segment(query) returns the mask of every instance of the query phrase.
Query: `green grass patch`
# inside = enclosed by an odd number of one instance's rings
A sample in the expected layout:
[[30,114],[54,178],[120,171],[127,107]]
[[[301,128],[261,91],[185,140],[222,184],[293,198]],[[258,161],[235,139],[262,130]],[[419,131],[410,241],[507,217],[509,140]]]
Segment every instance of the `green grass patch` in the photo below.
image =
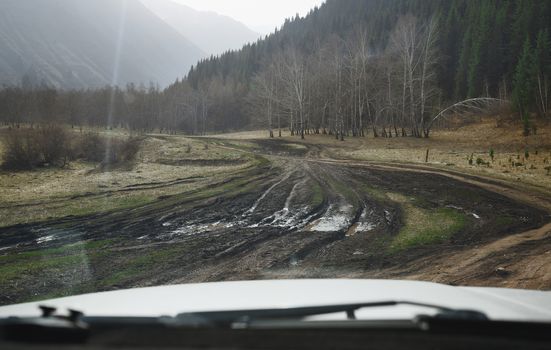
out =
[[119,210],[136,208],[154,202],[158,197],[145,194],[138,194],[132,195],[127,194],[123,195],[103,196],[94,196],[83,198],[69,200],[59,203],[46,204],[38,206],[31,206],[19,208],[11,208],[0,210],[0,227],[6,227],[18,224],[27,224],[33,222],[37,222],[71,216],[77,217],[111,212]]
[[185,247],[179,245],[162,248],[159,248],[153,251],[147,251],[137,256],[128,259],[118,267],[116,272],[97,282],[101,288],[107,288],[123,284],[141,277],[146,273],[150,273],[156,269],[168,265],[175,266],[174,260],[178,259],[178,257],[185,253]]
[[111,196],[102,198],[91,199],[87,199],[79,201],[73,201],[72,205],[69,205],[64,208],[63,212],[57,213],[56,217],[70,216],[68,215],[77,216],[84,216],[97,213],[103,213],[125,209],[130,209],[146,205],[158,199],[155,197],[143,194],[138,195]]
[[107,239],[107,240],[80,242],[59,247],[9,254],[0,257],[0,284],[7,284],[16,280],[30,278],[44,274],[63,271],[64,269],[73,268],[82,264],[87,263],[90,257],[105,254],[105,249],[113,244],[114,240]]
[[43,258],[13,262],[8,264],[4,264],[0,268],[0,284],[7,284],[15,280],[28,278],[34,276],[38,277],[39,275],[59,271],[82,264],[86,259],[86,254],[78,254],[76,255],[72,255]]
[[287,143],[283,144],[284,147],[295,150],[305,150],[308,148],[305,145],[292,143]]
[[401,251],[415,247],[439,243],[446,241],[455,234],[461,231],[466,226],[466,218],[464,214],[452,208],[425,209],[414,205],[415,199],[411,200],[401,195],[388,193],[387,196],[392,200],[399,203],[402,207],[404,212],[404,225],[400,230],[398,234],[392,241],[389,248],[392,253]]
[[338,180],[331,177],[328,177],[329,183],[329,185],[333,188],[335,192],[343,195],[352,203],[356,203],[356,205],[359,201],[359,198],[357,194],[352,188],[350,184],[344,183]]
[[363,184],[362,186],[361,184],[361,191],[364,193],[368,193],[370,197],[382,203],[386,203],[390,201],[384,190],[382,189]]
[[323,202],[324,198],[323,191],[320,185],[316,182],[312,185],[311,190],[311,197],[310,202],[314,208],[320,206]]
[[516,223],[517,223],[518,219],[508,216],[499,216],[495,218],[495,225],[500,226],[508,227]]

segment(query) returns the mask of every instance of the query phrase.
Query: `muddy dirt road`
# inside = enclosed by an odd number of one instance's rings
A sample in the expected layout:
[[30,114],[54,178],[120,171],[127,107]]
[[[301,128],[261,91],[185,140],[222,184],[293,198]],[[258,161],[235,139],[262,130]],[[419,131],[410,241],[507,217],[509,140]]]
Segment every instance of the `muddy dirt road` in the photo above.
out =
[[[551,220],[549,199],[495,181],[427,168],[326,160],[323,150],[316,146],[291,144],[276,140],[260,140],[244,151],[263,159],[259,164],[200,190],[163,197],[151,205],[94,216],[78,217],[0,229],[0,260],[14,264],[18,255],[35,259],[38,267],[9,270],[11,278],[4,278],[0,287],[0,304],[92,291],[163,284],[244,279],[332,277],[422,279],[454,284],[503,286],[551,289]],[[209,140],[221,147],[236,149],[228,140]]]

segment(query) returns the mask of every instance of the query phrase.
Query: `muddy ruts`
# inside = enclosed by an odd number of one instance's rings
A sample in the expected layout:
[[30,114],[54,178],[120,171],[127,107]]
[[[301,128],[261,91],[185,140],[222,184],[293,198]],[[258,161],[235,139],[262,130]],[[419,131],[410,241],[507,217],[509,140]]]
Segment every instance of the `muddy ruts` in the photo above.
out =
[[[296,158],[277,158],[265,166],[247,170],[202,189],[162,198],[153,203],[142,207],[83,217],[72,217],[40,223],[0,228],[0,256],[12,258],[23,252],[36,251],[62,258],[71,252],[47,250],[56,247],[67,247],[76,242],[104,242],[100,251],[84,251],[81,264],[56,267],[55,272],[20,276],[16,283],[2,287],[2,303],[25,300],[34,295],[45,295],[53,292],[70,293],[159,284],[257,278],[369,276],[391,266],[413,275],[408,267],[413,260],[429,257],[445,251],[451,252],[542,225],[547,218],[546,213],[487,190],[440,175],[378,169],[342,164],[333,164]],[[420,220],[412,215],[438,215],[443,210],[461,219],[461,226],[450,236],[425,244],[405,246],[396,245],[396,240]],[[46,254],[42,261],[49,262]]]

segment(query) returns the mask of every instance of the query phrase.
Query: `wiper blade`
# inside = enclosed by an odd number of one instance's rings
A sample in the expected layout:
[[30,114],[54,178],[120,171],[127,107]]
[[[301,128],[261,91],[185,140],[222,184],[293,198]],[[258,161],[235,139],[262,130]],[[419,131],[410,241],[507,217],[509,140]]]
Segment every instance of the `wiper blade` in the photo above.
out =
[[384,307],[403,305],[417,306],[431,309],[435,309],[439,312],[433,317],[437,318],[471,320],[488,320],[488,318],[484,313],[474,310],[466,310],[450,308],[438,305],[407,301],[381,301],[377,302],[331,305],[287,308],[239,310],[225,311],[210,311],[204,312],[182,313],[176,316],[176,320],[183,324],[197,326],[227,327],[236,324],[247,324],[255,321],[272,320],[293,320],[302,319],[306,317],[333,313],[346,312],[348,320],[356,320],[356,311],[363,308]]
[[69,310],[68,315],[55,315],[56,308],[44,306],[39,306],[42,311],[42,316],[38,317],[9,317],[4,319],[0,319],[0,338],[10,341],[23,341],[45,343],[79,343],[84,342],[88,335],[88,325],[82,321],[83,315],[81,312],[74,310]]
[[[299,335],[301,331],[352,332],[386,332],[385,334],[413,334],[471,336],[502,338],[504,336],[533,341],[550,341],[551,324],[530,322],[492,321],[485,314],[475,310],[455,309],[438,305],[406,301],[382,301],[378,302],[275,309],[264,309],[183,313],[173,317],[116,317],[86,316],[75,310],[64,316],[55,314],[55,309],[44,308],[42,317],[19,318],[15,317],[0,319],[0,341],[23,342],[36,342],[42,344],[53,344],[64,343],[83,344],[89,341],[105,341],[122,334],[144,335],[147,339],[148,335],[165,336],[169,339],[188,340],[198,336],[205,337],[196,344],[203,344],[222,335],[235,339],[242,337],[248,339],[257,332],[268,330],[273,333],[257,333],[274,335],[273,331],[284,331],[288,335]],[[356,313],[359,309],[375,307],[389,307],[398,305],[410,305],[436,310],[434,315],[418,315],[410,319],[386,320],[356,320]],[[347,314],[348,321],[309,321],[303,319],[309,316],[328,314],[342,312]]]

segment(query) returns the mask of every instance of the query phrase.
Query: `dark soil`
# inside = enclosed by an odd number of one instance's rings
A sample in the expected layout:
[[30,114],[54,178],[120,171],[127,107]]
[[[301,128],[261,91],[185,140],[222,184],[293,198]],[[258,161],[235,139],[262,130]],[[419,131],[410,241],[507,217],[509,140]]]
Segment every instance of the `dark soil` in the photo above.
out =
[[[271,161],[205,189],[166,197],[146,206],[107,214],[77,217],[0,229],[0,262],[12,276],[0,280],[0,305],[49,297],[102,290],[175,283],[268,278],[309,277],[385,277],[386,268],[393,273],[386,275],[406,277],[419,271],[414,262],[424,261],[423,267],[430,263],[430,256],[441,259],[443,255],[471,249],[513,234],[540,227],[550,220],[548,212],[475,185],[437,174],[408,171],[396,171],[343,163],[329,163],[316,160],[319,148],[298,149],[275,139],[259,141],[255,150]],[[427,211],[450,208],[460,213],[465,221],[461,230],[441,242],[413,247],[395,253],[388,247],[404,225],[404,207],[385,197],[385,193],[396,193],[411,199],[411,204]],[[488,263],[487,278],[494,278],[492,264]],[[35,261],[19,271],[16,263]],[[207,161],[199,160],[193,165],[211,165]],[[64,262],[67,257],[76,257],[74,261]],[[534,249],[528,243],[525,249]]]

